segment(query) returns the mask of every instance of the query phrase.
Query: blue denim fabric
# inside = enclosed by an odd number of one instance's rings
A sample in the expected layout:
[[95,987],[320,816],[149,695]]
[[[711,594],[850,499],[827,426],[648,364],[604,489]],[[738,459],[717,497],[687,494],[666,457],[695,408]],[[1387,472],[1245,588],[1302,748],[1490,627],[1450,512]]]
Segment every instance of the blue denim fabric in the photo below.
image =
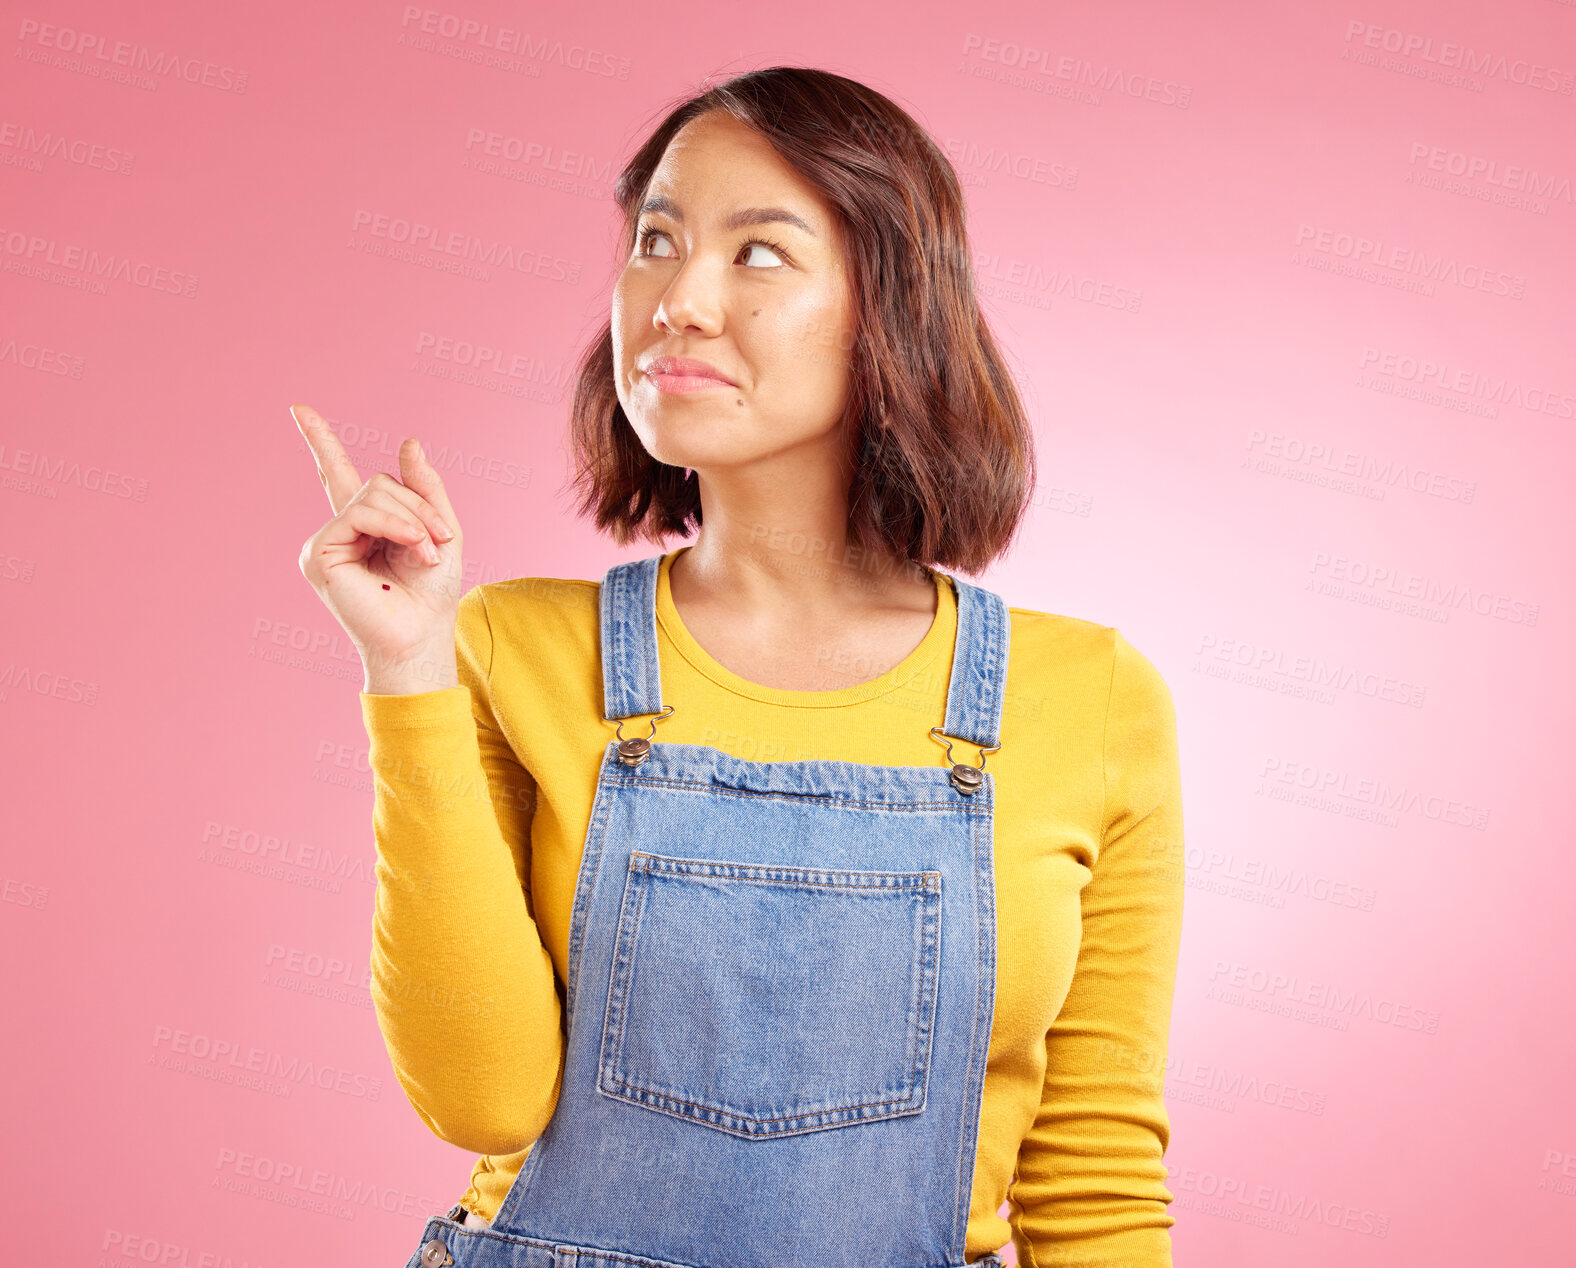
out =
[[[781,1268],[956,1268],[964,1263],[980,1109],[995,1000],[994,777],[969,794],[954,786],[940,745],[937,766],[880,766],[828,760],[747,762],[710,747],[653,739],[645,761],[625,766],[611,740],[601,764],[570,922],[567,1057],[557,1106],[490,1227],[467,1228],[452,1218],[433,1216],[406,1268]],[[601,586],[600,627],[606,720],[662,713],[654,598],[661,556],[613,566]],[[1008,652],[1009,613],[999,596],[949,575],[958,599],[958,635],[942,733],[988,748],[999,742]],[[992,1253],[973,1263],[1001,1268]]]

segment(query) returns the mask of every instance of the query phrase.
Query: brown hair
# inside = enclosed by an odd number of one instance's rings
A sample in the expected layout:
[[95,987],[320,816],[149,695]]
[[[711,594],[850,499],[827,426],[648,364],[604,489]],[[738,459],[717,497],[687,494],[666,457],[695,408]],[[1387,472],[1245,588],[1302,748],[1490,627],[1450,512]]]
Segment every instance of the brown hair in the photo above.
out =
[[[977,573],[1007,548],[1024,514],[1035,478],[1032,436],[1015,384],[978,308],[961,189],[953,166],[925,131],[900,106],[867,85],[821,69],[776,66],[740,75],[679,103],[639,148],[618,177],[614,196],[624,215],[622,243],[627,259],[649,182],[671,139],[689,121],[710,110],[723,109],[758,132],[822,195],[839,216],[856,313],[849,409],[860,434],[850,440],[856,461],[849,490],[849,540],[865,551],[890,551],[904,561]],[[698,484],[692,473],[650,457],[618,403],[610,320],[580,358],[569,427],[579,510],[623,545],[639,535],[659,543],[668,535],[688,536],[703,520]]]

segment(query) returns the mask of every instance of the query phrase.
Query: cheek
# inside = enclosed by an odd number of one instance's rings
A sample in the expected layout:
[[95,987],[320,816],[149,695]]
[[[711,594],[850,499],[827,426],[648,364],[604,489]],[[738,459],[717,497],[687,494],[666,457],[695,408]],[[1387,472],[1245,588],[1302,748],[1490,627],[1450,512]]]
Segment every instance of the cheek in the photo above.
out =
[[619,276],[613,288],[610,307],[610,318],[615,337],[633,338],[638,335],[643,327],[648,329],[661,295],[651,293],[649,286],[643,286],[640,279],[626,271]]
[[615,349],[626,341],[628,333],[627,328],[631,311],[626,288],[621,283],[615,287],[610,308],[610,323]]
[[651,329],[648,317],[643,317],[638,296],[615,294],[610,311],[611,354],[614,375],[623,392],[629,382],[637,358],[650,341]]
[[846,309],[818,296],[788,297],[762,305],[749,322],[750,337],[764,368],[780,385],[820,394],[840,387],[849,374],[853,333],[847,323]]

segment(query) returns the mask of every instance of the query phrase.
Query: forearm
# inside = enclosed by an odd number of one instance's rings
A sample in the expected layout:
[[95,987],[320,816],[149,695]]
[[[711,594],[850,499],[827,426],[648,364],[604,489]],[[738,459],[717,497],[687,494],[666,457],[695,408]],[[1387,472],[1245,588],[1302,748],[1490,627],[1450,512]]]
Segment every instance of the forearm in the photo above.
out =
[[498,821],[529,824],[529,807],[512,803],[533,794],[525,783],[489,785],[466,687],[422,693],[362,696],[375,789],[376,894],[371,956],[373,1002],[393,1068],[413,1107],[437,1136],[470,1151],[498,1154],[519,1151],[541,1134],[556,1102],[564,1042],[554,970],[522,890],[521,864]]

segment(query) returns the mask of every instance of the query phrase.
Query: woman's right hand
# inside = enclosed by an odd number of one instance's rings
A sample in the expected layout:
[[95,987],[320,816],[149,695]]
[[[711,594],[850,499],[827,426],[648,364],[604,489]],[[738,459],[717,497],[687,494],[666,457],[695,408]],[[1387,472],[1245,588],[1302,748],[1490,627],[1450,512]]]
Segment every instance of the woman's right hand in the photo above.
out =
[[365,672],[364,691],[375,694],[408,694],[452,687],[458,684],[455,644],[456,613],[461,596],[461,529],[440,477],[415,438],[405,439],[399,451],[401,480],[380,471],[365,481],[326,421],[312,408],[297,404],[290,410],[311,450],[334,515],[303,545],[299,560],[301,571],[360,652]]

